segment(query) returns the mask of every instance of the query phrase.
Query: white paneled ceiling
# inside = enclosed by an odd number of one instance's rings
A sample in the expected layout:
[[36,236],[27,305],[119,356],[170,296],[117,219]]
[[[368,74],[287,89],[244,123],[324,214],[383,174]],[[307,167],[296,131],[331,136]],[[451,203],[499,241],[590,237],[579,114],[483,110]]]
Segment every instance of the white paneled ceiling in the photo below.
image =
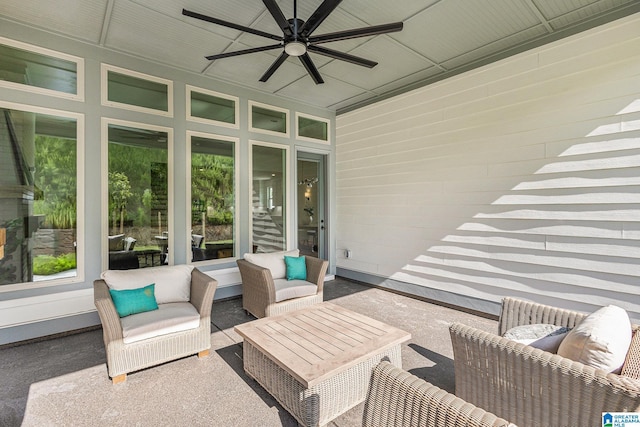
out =
[[[183,8],[279,36],[282,32],[261,0],[58,0],[54,1],[28,0],[1,0],[0,14],[2,18],[60,34],[86,42],[244,87],[295,100],[340,113],[456,74],[531,48],[640,11],[639,0],[343,0],[312,35],[316,35],[393,22],[404,22],[404,29],[400,32],[326,43],[321,46],[378,62],[372,69],[309,52],[310,56],[324,80],[324,84],[316,85],[297,58],[289,57],[265,83],[258,80],[281,53],[282,48],[212,61],[204,58],[209,55],[275,44],[277,41],[181,15]],[[322,4],[323,0],[297,0],[297,12],[299,19],[306,20]],[[276,0],[286,19],[294,15],[293,0]]]

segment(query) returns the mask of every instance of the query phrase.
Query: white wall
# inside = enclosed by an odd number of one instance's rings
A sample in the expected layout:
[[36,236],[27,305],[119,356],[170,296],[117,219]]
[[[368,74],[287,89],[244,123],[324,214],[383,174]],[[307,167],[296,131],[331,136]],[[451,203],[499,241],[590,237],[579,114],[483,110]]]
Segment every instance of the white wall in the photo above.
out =
[[[388,280],[381,283],[419,294],[424,290],[444,291],[494,303],[508,295],[586,311],[611,303],[626,308],[634,320],[640,317],[640,17],[635,15],[337,117],[337,274]],[[350,258],[343,257],[345,248],[353,251]]]

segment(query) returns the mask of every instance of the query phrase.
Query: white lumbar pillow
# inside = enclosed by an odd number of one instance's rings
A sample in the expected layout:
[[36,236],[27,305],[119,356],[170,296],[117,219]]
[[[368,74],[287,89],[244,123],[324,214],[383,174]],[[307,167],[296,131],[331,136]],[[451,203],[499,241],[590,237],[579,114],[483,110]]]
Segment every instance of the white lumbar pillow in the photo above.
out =
[[137,289],[155,283],[155,292],[156,302],[160,304],[176,302],[186,302],[190,301],[191,274],[194,267],[190,265],[175,265],[173,266],[162,266],[128,270],[109,270],[105,271],[101,274],[101,278],[106,282],[109,288],[114,290]]
[[273,279],[280,279],[286,277],[286,265],[284,261],[284,256],[299,257],[299,249],[289,251],[284,251],[268,253],[259,253],[255,254],[249,253],[244,253],[244,259],[251,263],[270,270]]
[[625,310],[617,306],[609,305],[598,310],[588,316],[578,325],[570,331],[559,346],[557,354],[567,358],[604,371],[618,373],[624,363],[630,344],[632,336],[632,331],[629,317]]

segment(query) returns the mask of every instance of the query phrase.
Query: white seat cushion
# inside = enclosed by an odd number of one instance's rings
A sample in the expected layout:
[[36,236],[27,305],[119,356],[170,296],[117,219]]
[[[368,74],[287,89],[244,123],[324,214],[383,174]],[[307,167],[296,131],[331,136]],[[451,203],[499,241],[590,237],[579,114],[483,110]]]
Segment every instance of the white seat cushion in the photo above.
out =
[[274,280],[284,278],[286,277],[286,266],[284,260],[284,256],[299,257],[299,251],[297,248],[296,250],[267,253],[260,253],[256,254],[246,253],[243,255],[245,260],[253,264],[269,269]]
[[110,289],[118,290],[142,288],[155,282],[155,296],[158,304],[163,304],[175,302],[186,302],[190,301],[191,274],[194,267],[189,265],[175,265],[173,266],[163,266],[129,270],[109,270],[105,271],[101,274],[101,278],[105,281]]
[[195,307],[191,303],[179,302],[175,303],[160,304],[158,310],[135,314],[120,319],[123,330],[123,341],[127,344],[151,338],[158,336],[198,328],[201,317]]
[[317,294],[317,285],[311,283],[304,280],[288,280],[283,278],[274,280],[275,290],[275,300],[278,302],[294,298],[315,295]]

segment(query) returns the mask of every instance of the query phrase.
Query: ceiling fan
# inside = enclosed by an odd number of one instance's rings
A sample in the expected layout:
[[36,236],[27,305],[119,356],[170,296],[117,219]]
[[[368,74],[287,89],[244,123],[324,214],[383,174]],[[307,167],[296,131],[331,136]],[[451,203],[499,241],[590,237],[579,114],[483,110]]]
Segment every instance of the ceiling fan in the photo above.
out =
[[320,84],[325,82],[307,52],[311,52],[370,68],[374,67],[378,63],[360,57],[319,46],[319,44],[361,37],[401,31],[403,27],[403,22],[392,23],[329,33],[315,36],[311,35],[339,4],[342,0],[324,0],[307,21],[297,18],[297,0],[293,2],[294,14],[293,19],[286,19],[275,0],[262,0],[282,31],[282,35],[276,35],[184,9],[181,14],[187,16],[278,41],[278,43],[265,46],[207,56],[206,59],[212,60],[277,49],[284,49],[279,56],[258,81],[266,82],[283,63],[290,56],[298,57],[315,83]]

